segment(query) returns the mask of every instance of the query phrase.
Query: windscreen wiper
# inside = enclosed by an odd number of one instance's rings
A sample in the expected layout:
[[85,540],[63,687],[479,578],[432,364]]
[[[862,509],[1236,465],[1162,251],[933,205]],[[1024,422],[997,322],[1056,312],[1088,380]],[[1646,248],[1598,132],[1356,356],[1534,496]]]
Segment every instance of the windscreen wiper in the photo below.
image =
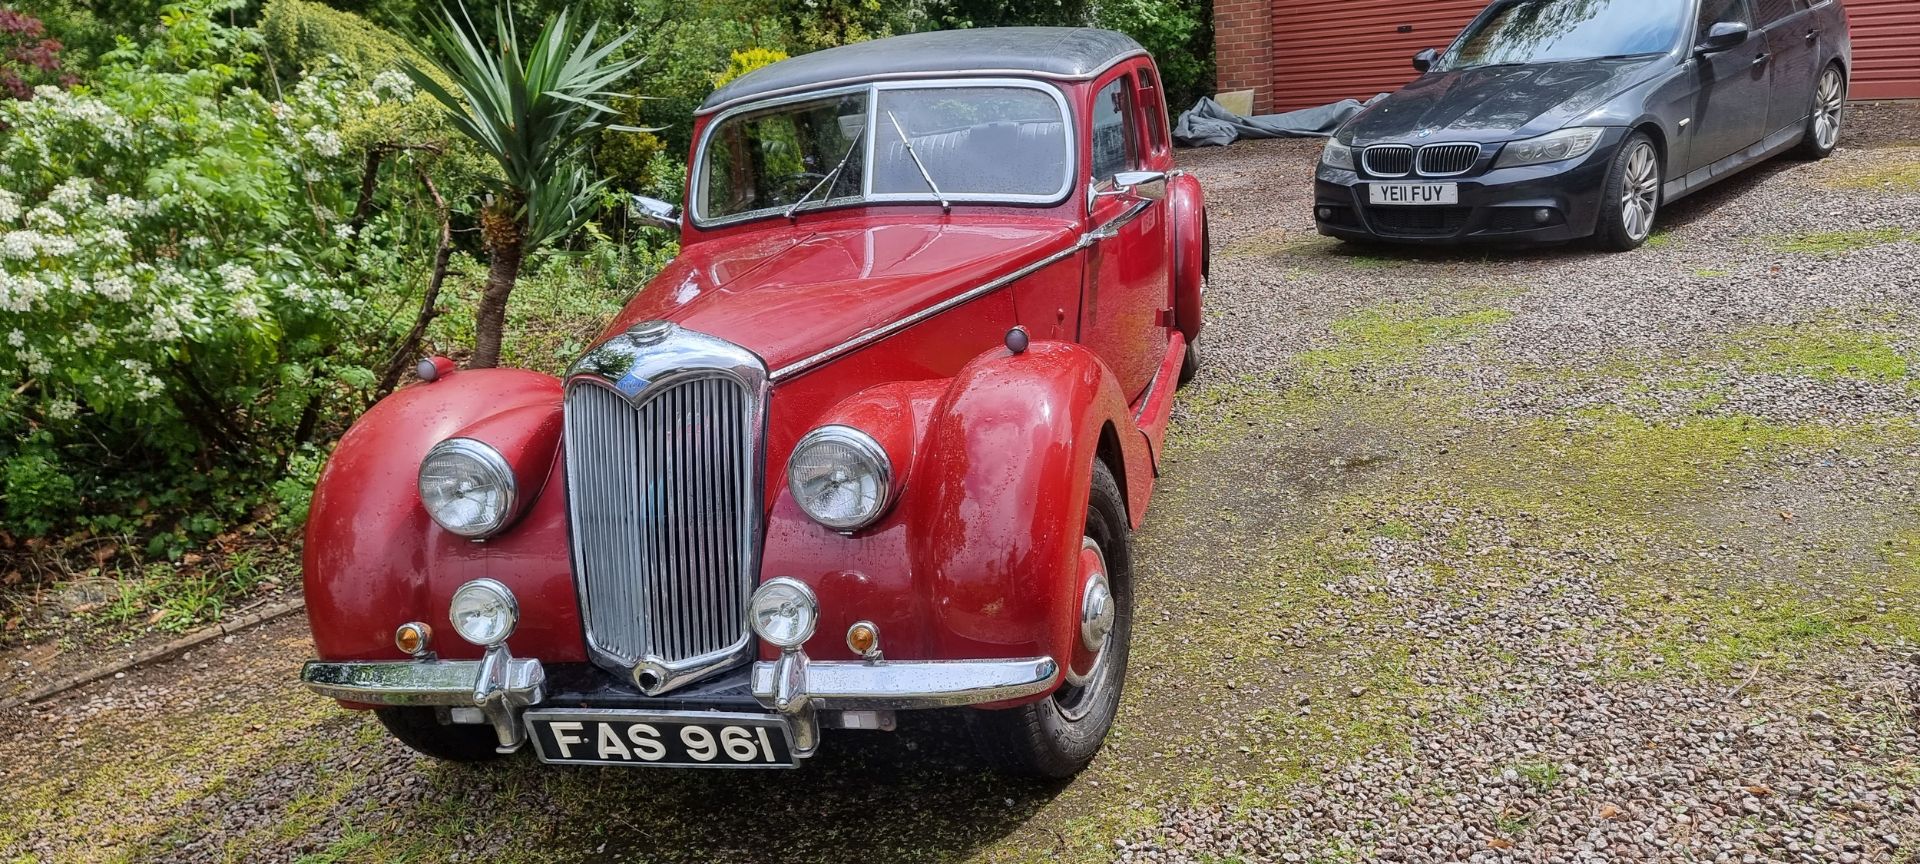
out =
[[798,210],[823,188],[830,189],[844,171],[862,140],[861,137],[855,137],[843,157],[834,168],[800,198],[791,205],[785,213],[786,218],[793,221]]
[[918,155],[905,132],[892,112],[888,110],[887,115],[907,153],[918,169],[924,180],[938,200],[944,211],[950,211],[951,205],[932,178],[927,168]]

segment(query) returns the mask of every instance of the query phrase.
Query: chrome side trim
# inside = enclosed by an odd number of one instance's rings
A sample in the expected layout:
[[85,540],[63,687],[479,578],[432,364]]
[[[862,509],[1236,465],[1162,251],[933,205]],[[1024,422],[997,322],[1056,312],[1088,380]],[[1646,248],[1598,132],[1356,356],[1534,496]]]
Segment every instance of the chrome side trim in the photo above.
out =
[[889,710],[955,707],[1019,699],[1040,694],[1054,686],[1060,674],[1057,662],[1048,657],[1001,660],[954,661],[810,662],[803,651],[787,651],[779,661],[754,663],[750,688],[761,703],[784,713],[797,713],[808,709]]
[[545,670],[538,660],[513,658],[502,644],[489,649],[481,661],[306,662],[299,677],[310,690],[322,696],[355,703],[396,707],[459,706],[480,708],[499,736],[499,752],[516,752],[526,741],[516,715],[524,708],[541,703],[545,696]]
[[695,117],[708,115],[738,106],[800,93],[806,93],[867,82],[934,80],[941,78],[970,77],[1007,77],[1026,78],[1035,80],[1081,82],[1099,77],[1111,69],[1134,58],[1148,55],[1146,49],[1119,56],[1099,68],[1083,74],[1070,76],[1041,74],[1029,69],[998,69],[954,70],[939,72],[902,72],[849,77],[789,87],[741,97],[696,110]]
[[1024,267],[896,320],[859,334],[839,344],[774,370],[769,378],[776,383],[797,377],[843,355],[850,353],[1001,288],[1072,256],[1091,245],[1096,239],[1090,233],[1083,236],[1074,244]]
[[1143,198],[1118,215],[1089,232],[1086,236],[1092,243],[1117,237],[1121,229],[1139,217],[1156,202],[1154,198]]

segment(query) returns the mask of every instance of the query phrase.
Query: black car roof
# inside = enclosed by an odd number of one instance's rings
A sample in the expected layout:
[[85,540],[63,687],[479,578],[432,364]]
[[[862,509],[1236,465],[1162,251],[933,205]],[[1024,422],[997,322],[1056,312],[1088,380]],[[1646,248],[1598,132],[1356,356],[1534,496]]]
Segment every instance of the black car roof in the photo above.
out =
[[698,111],[703,114],[752,99],[876,79],[946,75],[1026,75],[1064,79],[1090,78],[1123,59],[1145,52],[1132,38],[1114,31],[1086,28],[1048,27],[1006,27],[940,31],[911,34],[836,47],[795,57],[749,72],[712,93]]

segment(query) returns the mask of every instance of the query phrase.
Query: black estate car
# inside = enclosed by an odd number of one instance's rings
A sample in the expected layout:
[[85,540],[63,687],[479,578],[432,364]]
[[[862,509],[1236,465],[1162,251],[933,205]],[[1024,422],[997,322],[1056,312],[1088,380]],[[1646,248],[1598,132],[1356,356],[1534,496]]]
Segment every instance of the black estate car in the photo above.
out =
[[1418,242],[1559,241],[1590,237],[1609,250],[1629,250],[1647,241],[1662,205],[1784,151],[1815,160],[1830,153],[1838,141],[1852,56],[1846,14],[1838,0],[1493,0],[1443,54],[1430,49],[1413,58],[1423,76],[1352,118],[1329,140],[1316,175],[1315,216],[1320,233],[1345,239]]

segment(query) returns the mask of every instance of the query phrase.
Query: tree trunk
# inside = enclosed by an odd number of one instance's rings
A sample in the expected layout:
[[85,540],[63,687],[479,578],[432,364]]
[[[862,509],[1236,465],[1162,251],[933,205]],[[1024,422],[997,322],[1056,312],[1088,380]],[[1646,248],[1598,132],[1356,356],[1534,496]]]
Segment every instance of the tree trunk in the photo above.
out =
[[452,237],[448,206],[429,173],[423,168],[417,168],[417,174],[433,201],[440,225],[440,234],[431,276],[413,327],[394,350],[369,405],[382,399],[395,388],[426,333],[427,329],[438,312],[438,301],[446,275],[452,250]]
[[468,364],[469,368],[493,368],[499,363],[508,299],[520,269],[523,255],[518,243],[492,251],[486,286],[477,310],[474,353]]

